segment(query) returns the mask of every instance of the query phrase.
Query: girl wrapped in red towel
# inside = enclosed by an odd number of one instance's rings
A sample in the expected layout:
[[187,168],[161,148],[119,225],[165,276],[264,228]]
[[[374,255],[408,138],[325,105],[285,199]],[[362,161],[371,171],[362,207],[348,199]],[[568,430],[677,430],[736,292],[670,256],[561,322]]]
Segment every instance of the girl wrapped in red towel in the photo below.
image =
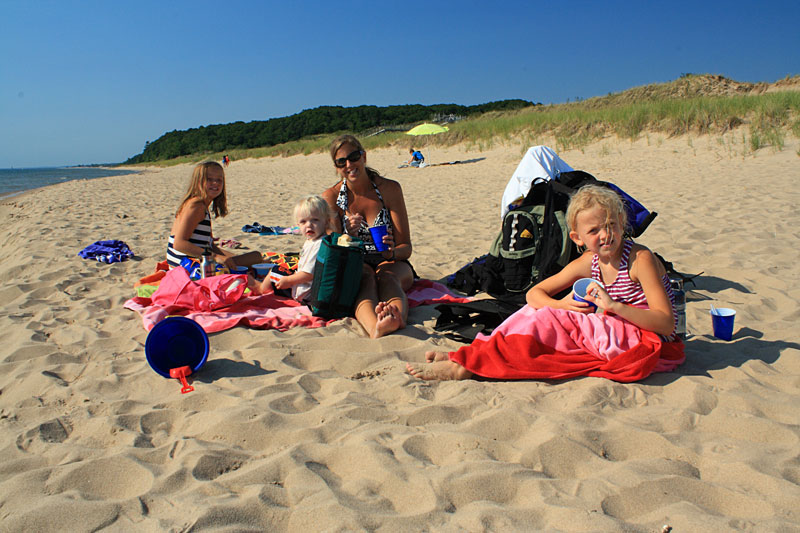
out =
[[[421,379],[467,379],[474,375],[500,379],[562,379],[579,376],[597,376],[625,382],[636,381],[655,371],[670,371],[685,360],[683,344],[674,333],[677,320],[673,296],[665,269],[649,249],[623,237],[627,223],[624,205],[616,192],[597,186],[584,186],[572,197],[567,213],[570,238],[586,251],[561,271],[532,287],[526,296],[527,304],[494,330],[490,336],[480,336],[470,345],[453,352],[426,352],[426,363],[407,363],[407,372]],[[552,298],[583,278],[591,278],[584,301],[574,300],[572,291],[560,300]]]

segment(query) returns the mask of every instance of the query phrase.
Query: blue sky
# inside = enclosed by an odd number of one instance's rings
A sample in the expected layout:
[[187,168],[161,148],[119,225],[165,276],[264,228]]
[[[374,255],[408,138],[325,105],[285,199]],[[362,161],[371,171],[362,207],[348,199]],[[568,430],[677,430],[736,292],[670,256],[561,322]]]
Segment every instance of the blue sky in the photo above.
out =
[[455,103],[469,105],[516,97],[546,104],[606,94],[650,83],[670,81],[685,73],[717,73],[739,81],[772,81],[800,72],[800,1],[657,2],[562,2],[510,1],[494,3],[471,1],[343,2],[171,1],[70,1],[0,0],[0,168],[119,162],[141,152],[146,141],[153,141],[166,132],[205,125],[281,117],[322,105],[374,105]]

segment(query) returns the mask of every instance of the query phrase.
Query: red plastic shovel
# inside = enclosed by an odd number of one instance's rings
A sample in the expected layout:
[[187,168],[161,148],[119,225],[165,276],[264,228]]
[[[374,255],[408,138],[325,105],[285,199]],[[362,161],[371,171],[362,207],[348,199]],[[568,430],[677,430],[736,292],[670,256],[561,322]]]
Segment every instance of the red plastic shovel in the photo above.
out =
[[169,370],[170,377],[181,380],[182,385],[181,393],[184,394],[194,391],[194,387],[188,384],[186,376],[191,375],[192,371],[191,366],[183,366],[181,367],[173,368]]

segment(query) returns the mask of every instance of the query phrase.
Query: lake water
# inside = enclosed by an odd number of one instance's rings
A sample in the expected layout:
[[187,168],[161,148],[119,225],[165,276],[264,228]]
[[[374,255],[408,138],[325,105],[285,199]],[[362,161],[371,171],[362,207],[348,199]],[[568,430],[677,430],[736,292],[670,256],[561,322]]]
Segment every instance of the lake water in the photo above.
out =
[[136,173],[136,171],[89,167],[53,167],[45,168],[0,169],[0,196],[5,196],[49,185],[77,179],[91,179]]

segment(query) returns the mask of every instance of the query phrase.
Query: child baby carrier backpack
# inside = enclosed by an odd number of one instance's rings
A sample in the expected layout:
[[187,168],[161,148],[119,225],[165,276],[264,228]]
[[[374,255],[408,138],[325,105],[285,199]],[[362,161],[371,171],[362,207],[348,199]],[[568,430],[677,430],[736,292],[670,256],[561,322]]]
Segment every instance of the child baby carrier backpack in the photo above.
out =
[[314,315],[330,319],[352,316],[354,304],[357,296],[361,281],[363,258],[363,250],[359,241],[351,241],[356,246],[341,246],[336,243],[342,234],[332,233],[323,237],[316,259],[310,296],[310,307]]

